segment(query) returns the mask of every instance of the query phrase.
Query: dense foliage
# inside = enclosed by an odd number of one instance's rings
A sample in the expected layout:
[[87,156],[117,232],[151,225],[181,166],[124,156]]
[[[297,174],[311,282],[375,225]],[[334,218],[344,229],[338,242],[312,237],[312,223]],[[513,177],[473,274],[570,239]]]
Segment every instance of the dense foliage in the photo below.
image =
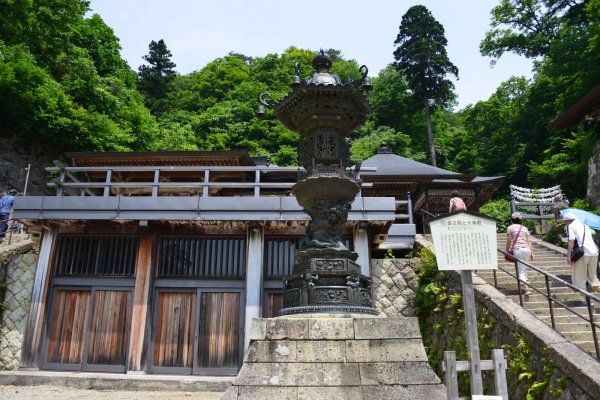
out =
[[430,109],[447,106],[452,99],[454,86],[452,82],[445,77],[450,74],[458,78],[458,68],[449,60],[446,50],[447,40],[445,36],[443,27],[425,6],[417,5],[410,8],[402,18],[398,35],[394,43],[397,47],[394,54],[396,68],[405,75],[409,86],[417,103],[422,104],[426,117],[430,159],[433,166],[437,165],[436,154],[430,115]]
[[[231,52],[188,74],[178,74],[167,43],[162,40],[150,40],[146,62],[136,74],[121,57],[119,40],[99,15],[90,15],[86,0],[0,1],[0,136],[52,146],[60,151],[199,150],[247,149],[251,155],[272,155],[272,162],[279,165],[296,165],[298,135],[284,128],[270,112],[263,121],[254,117],[258,94],[268,90],[276,101],[289,92],[295,62],[299,62],[305,78],[312,74],[311,62],[315,50],[290,47],[282,53],[253,57]],[[366,125],[351,134],[353,160],[369,158],[384,140],[397,154],[427,163],[430,154],[426,117],[429,110],[438,167],[483,176],[504,175],[508,183],[529,187],[545,187],[562,184],[571,200],[585,197],[588,162],[600,125],[584,123],[564,129],[550,129],[551,122],[600,82],[600,0],[501,0],[491,12],[491,30],[481,42],[482,54],[496,58],[509,51],[535,59],[534,78],[510,77],[488,98],[459,111],[453,110],[453,88],[444,75],[458,73],[445,54],[444,29],[422,5],[409,9],[396,40],[397,56],[372,79],[374,88],[369,96],[374,115]],[[339,50],[325,50],[333,60],[333,71],[345,81],[359,78],[358,61],[346,59]],[[419,74],[418,53],[425,48],[438,72],[428,77]],[[419,34],[428,40],[427,46],[414,40]],[[427,30],[418,21],[427,20]]]

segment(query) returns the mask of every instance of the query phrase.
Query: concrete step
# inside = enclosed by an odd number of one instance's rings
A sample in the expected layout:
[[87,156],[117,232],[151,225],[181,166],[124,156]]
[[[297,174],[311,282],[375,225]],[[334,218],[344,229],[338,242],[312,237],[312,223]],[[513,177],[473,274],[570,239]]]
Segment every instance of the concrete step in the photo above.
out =
[[[572,317],[572,321],[572,322],[576,322],[581,321],[589,327],[589,323],[586,323],[584,320],[577,316],[567,309],[562,307],[553,307],[553,312],[555,319],[560,318],[561,321],[565,321],[565,323],[570,323],[571,321],[567,321],[567,317]],[[533,314],[541,318],[548,318],[550,321],[550,313],[548,308],[548,304],[546,302],[546,308],[538,308],[532,307],[531,303],[524,302],[524,307]],[[588,317],[588,309],[585,307],[569,307],[573,310],[583,315],[583,316]],[[600,310],[594,310],[594,321],[600,321]]]
[[595,345],[593,341],[573,341],[572,343],[576,345],[583,350],[588,352],[591,356],[595,358],[599,358],[599,357],[596,352]]
[[[183,391],[212,392],[225,392],[231,385],[236,377],[211,377],[149,374],[126,374],[58,371],[20,371],[0,371],[0,385],[15,385],[19,386],[50,385],[87,389],[110,390],[132,390]],[[166,394],[165,399],[170,398]]]
[[565,322],[555,323],[556,327],[556,329],[560,332],[576,332],[585,330],[590,328],[590,324],[584,321],[580,322]]

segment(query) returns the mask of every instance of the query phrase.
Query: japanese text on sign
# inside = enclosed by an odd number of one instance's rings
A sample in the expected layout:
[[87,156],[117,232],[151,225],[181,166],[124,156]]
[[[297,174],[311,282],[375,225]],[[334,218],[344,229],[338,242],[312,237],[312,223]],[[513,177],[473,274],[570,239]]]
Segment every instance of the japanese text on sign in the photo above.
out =
[[492,220],[468,214],[458,214],[431,222],[431,228],[438,267],[441,270],[482,269],[492,269],[497,268],[496,223]]

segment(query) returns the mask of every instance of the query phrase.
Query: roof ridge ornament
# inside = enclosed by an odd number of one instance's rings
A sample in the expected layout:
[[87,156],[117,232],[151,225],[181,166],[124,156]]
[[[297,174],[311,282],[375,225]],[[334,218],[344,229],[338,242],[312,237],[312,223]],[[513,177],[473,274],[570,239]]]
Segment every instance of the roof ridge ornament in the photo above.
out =
[[380,144],[378,151],[378,154],[393,154],[392,150],[388,146],[386,142],[384,141],[383,140]]

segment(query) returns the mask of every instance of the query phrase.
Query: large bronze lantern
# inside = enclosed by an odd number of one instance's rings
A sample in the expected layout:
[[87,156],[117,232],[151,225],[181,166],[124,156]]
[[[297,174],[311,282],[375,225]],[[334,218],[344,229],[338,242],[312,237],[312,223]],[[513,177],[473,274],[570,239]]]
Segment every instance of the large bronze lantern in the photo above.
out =
[[347,135],[366,121],[372,112],[364,92],[371,89],[365,65],[360,68],[361,79],[343,84],[338,76],[329,72],[332,63],[322,51],[313,60],[314,75],[310,78],[301,78],[299,64],[291,85],[293,89],[288,95],[276,103],[270,105],[267,92],[259,97],[261,102],[257,115],[264,115],[264,107],[272,108],[280,121],[288,128],[300,134],[299,159],[304,169],[299,172],[298,182],[293,186],[292,191],[298,202],[311,218],[300,246],[292,276],[284,277],[284,307],[280,312],[280,316],[300,314],[377,314],[372,304],[371,279],[361,274],[359,265],[355,262],[358,256],[345,245],[343,233],[351,205],[360,189],[354,170],[349,170],[349,146]]

